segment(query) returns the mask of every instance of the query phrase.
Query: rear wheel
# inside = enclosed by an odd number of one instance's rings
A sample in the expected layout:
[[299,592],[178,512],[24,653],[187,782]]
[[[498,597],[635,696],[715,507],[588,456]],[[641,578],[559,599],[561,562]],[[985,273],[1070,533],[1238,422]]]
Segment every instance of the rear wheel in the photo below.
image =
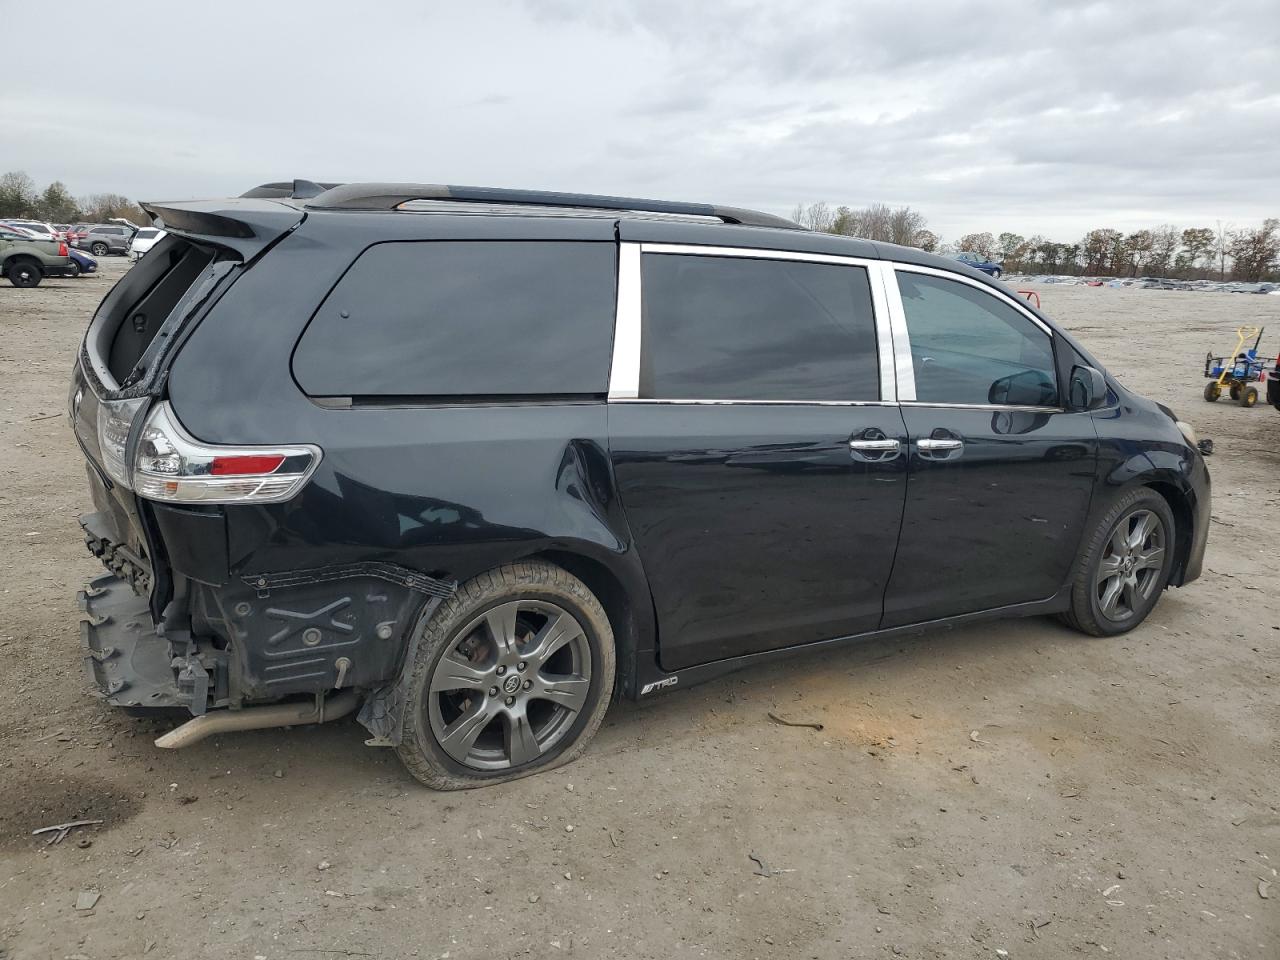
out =
[[94,256],[103,257],[109,253],[109,248],[107,244],[100,242],[96,242],[91,245],[91,251]]
[[11,284],[16,287],[25,288],[31,288],[37,286],[43,278],[43,273],[39,265],[32,261],[26,260],[22,260],[9,264],[8,273]]
[[1236,401],[1240,400],[1240,385],[1233,383],[1229,389],[1229,395],[1231,400]]
[[1250,386],[1243,389],[1236,398],[1238,403],[1245,408],[1252,407],[1257,403],[1259,394],[1257,388]]
[[603,607],[583,583],[564,570],[546,562],[532,561],[504,566],[461,585],[424,628],[411,669],[402,741],[396,752],[416,779],[435,789],[465,789],[514,779],[566,763],[582,754],[601,723],[613,691],[616,666],[613,634]]
[[1175,525],[1171,510],[1162,496],[1147,488],[1137,488],[1120,497],[1097,522],[1078,564],[1071,594],[1071,608],[1063,617],[1068,624],[1085,633],[1096,636],[1107,636],[1125,633],[1142,623],[1156,604],[1167,583],[1173,560]]
[[1221,385],[1216,381],[1210,381],[1205,386],[1203,394],[1206,401],[1211,402],[1217,401],[1221,395]]

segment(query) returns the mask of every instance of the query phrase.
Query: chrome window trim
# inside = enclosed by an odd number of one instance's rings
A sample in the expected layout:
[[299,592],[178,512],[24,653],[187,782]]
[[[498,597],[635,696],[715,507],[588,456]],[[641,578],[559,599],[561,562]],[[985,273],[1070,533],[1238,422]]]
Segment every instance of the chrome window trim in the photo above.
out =
[[[979,290],[994,298],[1011,306],[1030,320],[1052,340],[1055,335],[1053,329],[1028,309],[1020,301],[1001,290],[995,290],[980,281],[950,271],[913,264],[894,262],[892,265],[895,272],[908,272],[925,274],[959,282]],[[895,279],[894,288],[898,287]]]
[[964,409],[998,411],[1052,413],[1062,413],[1067,412],[1065,408],[1057,406],[1012,405],[990,404],[975,404],[917,401],[899,401],[900,406],[922,408]]
[[864,406],[887,407],[899,405],[896,401],[843,401],[821,400],[787,400],[715,399],[678,399],[656,398],[617,398],[611,397],[609,402],[631,404],[673,405],[720,405],[779,406],[820,406],[853,407]]
[[897,263],[885,262],[882,266],[882,275],[892,346],[897,399],[901,402],[914,401],[917,397],[913,362],[903,303],[896,275]]
[[638,398],[641,346],[641,312],[642,300],[640,260],[641,252],[640,243],[619,243],[616,314],[608,395],[610,401]]
[[[887,406],[896,404],[899,395],[895,373],[896,352],[888,292],[891,285],[896,289],[891,266],[882,260],[765,248],[731,247],[690,244],[621,242],[619,249],[618,293],[612,363],[608,397],[609,402],[633,402],[680,405],[709,404],[729,404],[856,406]],[[867,270],[877,339],[877,360],[879,375],[880,399],[876,401],[787,400],[639,398],[639,375],[642,350],[641,306],[642,300],[641,257],[645,253],[780,260],[860,267]]]
[[[886,292],[888,297],[897,363],[898,398],[905,405],[968,409],[1028,410],[1062,412],[1062,407],[1020,407],[996,405],[939,403],[918,401],[914,373],[909,331],[897,276],[899,272],[918,273],[955,281],[980,290],[1000,302],[1009,305],[1032,322],[1054,342],[1054,330],[1015,299],[1002,291],[994,291],[981,282],[950,271],[925,266],[892,261],[885,264],[887,268]],[[1061,394],[1061,383],[1057,387]]]

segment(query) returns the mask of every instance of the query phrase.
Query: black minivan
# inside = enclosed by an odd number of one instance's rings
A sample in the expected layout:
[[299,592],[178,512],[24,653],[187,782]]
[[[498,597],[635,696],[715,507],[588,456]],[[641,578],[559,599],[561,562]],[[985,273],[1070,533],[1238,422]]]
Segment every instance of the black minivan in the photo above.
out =
[[109,292],[90,323],[71,384],[71,420],[86,457],[94,512],[81,518],[88,545],[110,570],[82,592],[84,661],[107,702],[132,709],[179,709],[193,716],[156,743],[176,748],[226,730],[318,722],[357,711],[373,745],[394,747],[415,777],[440,789],[478,786],[553,767],[582,753],[614,695],[641,698],[798,650],[993,617],[1053,614],[1092,636],[1119,634],[1141,624],[1164,590],[1200,575],[1209,515],[1209,477],[1191,429],[1166,408],[1125,390],[1082,346],[1001,284],[958,262],[887,244],[813,233],[771,215],[710,205],[467,187],[291,182],[228,200],[146,205],[167,236]]

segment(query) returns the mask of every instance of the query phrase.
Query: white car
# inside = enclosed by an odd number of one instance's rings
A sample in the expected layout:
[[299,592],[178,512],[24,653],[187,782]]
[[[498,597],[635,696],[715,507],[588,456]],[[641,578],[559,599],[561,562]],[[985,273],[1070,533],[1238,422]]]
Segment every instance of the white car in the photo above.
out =
[[167,235],[167,231],[155,228],[142,228],[136,232],[129,246],[128,255],[130,261],[135,262],[148,252],[152,247]]

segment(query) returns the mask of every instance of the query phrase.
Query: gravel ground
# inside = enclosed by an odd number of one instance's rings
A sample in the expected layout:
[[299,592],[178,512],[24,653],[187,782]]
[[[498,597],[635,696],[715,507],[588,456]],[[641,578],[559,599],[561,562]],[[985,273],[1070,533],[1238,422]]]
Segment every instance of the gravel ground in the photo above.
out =
[[[0,565],[0,958],[586,957],[975,958],[989,957],[1264,958],[1280,957],[1280,602],[1275,595],[1280,525],[1280,413],[1201,400],[1203,353],[1229,349],[1238,322],[1271,323],[1270,349],[1280,340],[1280,297],[1042,286],[1043,304],[1132,386],[1172,406],[1213,440],[1214,520],[1203,579],[1168,594],[1142,628],[1118,640],[1087,639],[1040,618],[794,658],[638,705],[616,704],[586,758],[561,771],[477,792],[439,795],[416,786],[387,751],[366,748],[357,723],[229,735],[177,753],[152,747],[157,721],[132,719],[91,699],[79,660],[75,590],[99,569],[82,545],[74,516],[89,507],[80,457],[63,417],[68,369],[89,314],[125,265],[108,257],[101,275],[20,290],[0,285]],[[80,817],[105,821],[50,847],[30,837],[31,829]],[[767,712],[823,723],[823,731],[772,724]],[[89,910],[76,907],[86,890],[101,895]]]

